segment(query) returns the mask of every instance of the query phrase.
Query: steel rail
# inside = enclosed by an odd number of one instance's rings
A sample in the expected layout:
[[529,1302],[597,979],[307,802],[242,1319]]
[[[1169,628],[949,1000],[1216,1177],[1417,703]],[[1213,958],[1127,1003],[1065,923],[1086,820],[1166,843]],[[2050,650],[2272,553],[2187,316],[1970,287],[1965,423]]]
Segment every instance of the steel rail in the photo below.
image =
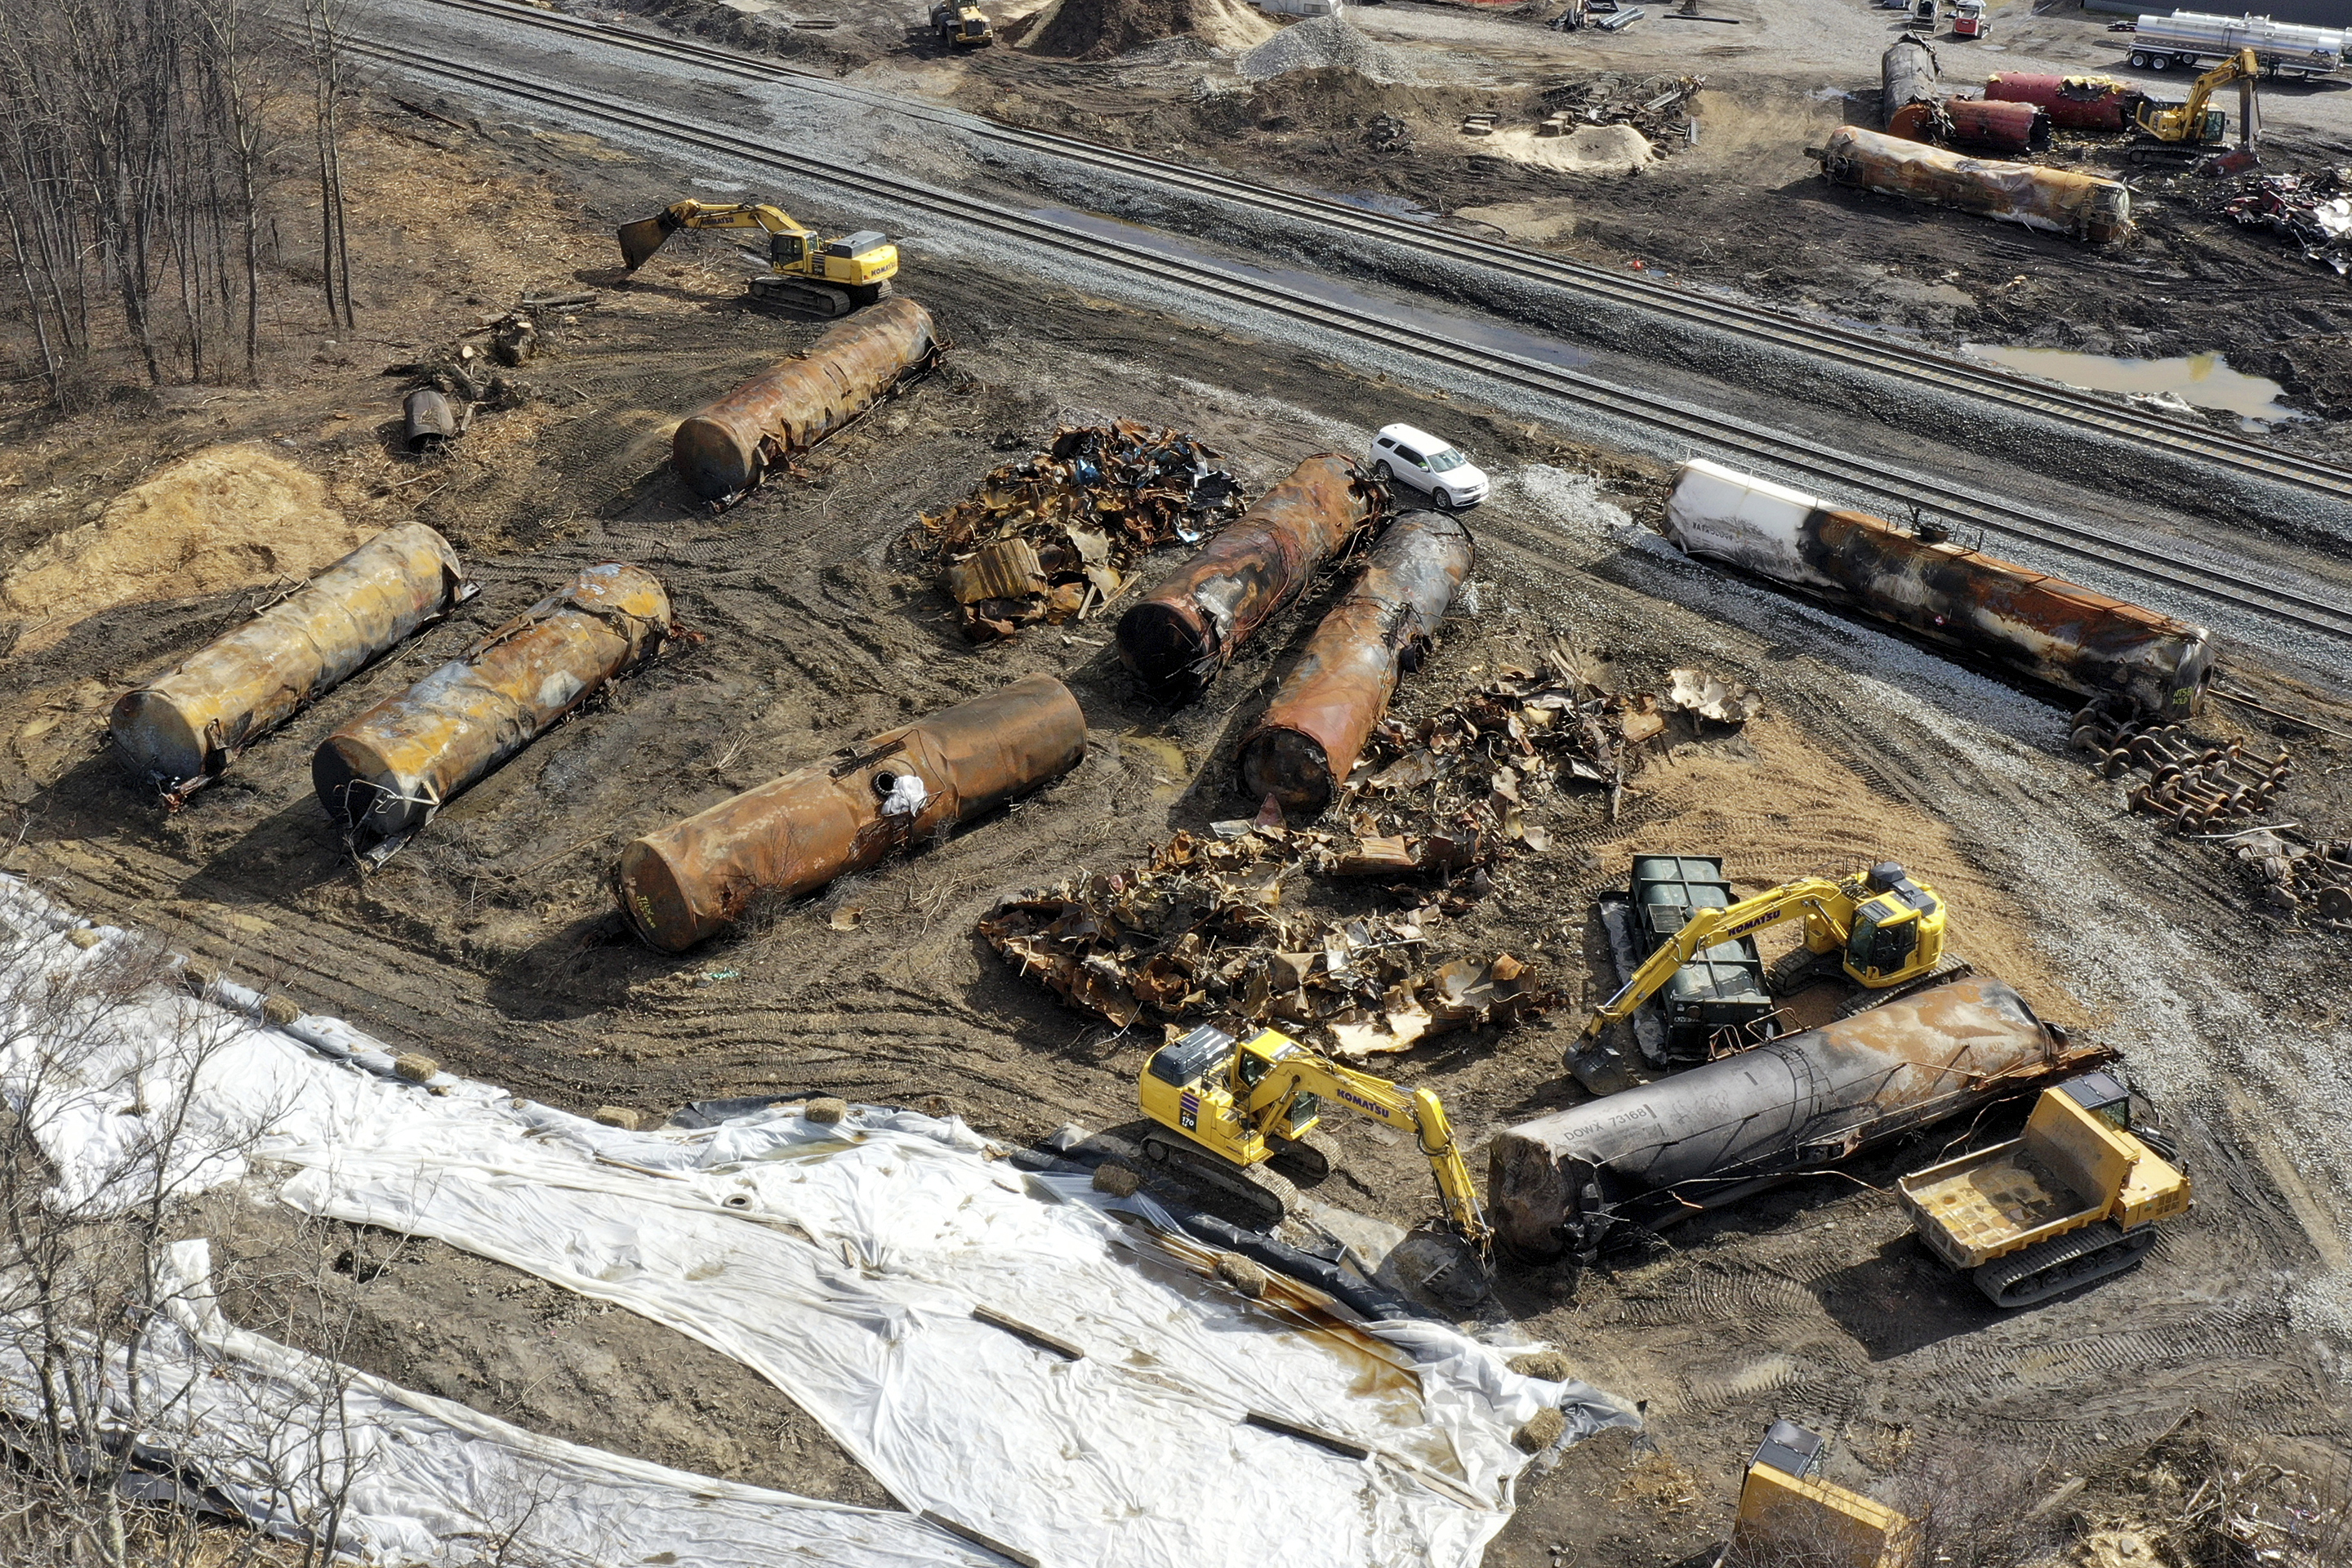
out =
[[753,163],[1055,250],[1108,259],[1124,270],[1403,352],[1496,382],[1621,416],[1632,416],[1747,457],[1975,522],[1986,530],[2174,586],[2270,619],[2352,641],[2352,608],[2306,597],[2287,587],[2188,568],[2171,553],[2114,540],[2106,535],[1791,439],[1778,439],[1726,417],[1500,353],[1466,348],[1433,334],[1340,305],[1295,295],[1274,285],[1171,261],[1149,247],[1090,233],[885,174],[850,169],[585,92],[436,58],[402,45],[353,37],[353,52],[397,66]]
[[2131,406],[2092,406],[2031,376],[1723,296],[1699,292],[1363,208],[1309,193],[1291,191],[1061,135],[928,106],[795,68],[701,44],[532,9],[508,0],[434,0],[437,5],[722,70],[753,80],[789,79],[809,90],[895,111],[1071,163],[1129,175],[1293,219],[1307,216],[1324,227],[1419,248],[1442,235],[1450,257],[1473,256],[1493,270],[1748,340],[1785,353],[1793,350],[1861,369],[2008,405],[2042,418],[2174,452],[2201,462],[2352,501],[2352,468],[2235,439],[2188,420]]

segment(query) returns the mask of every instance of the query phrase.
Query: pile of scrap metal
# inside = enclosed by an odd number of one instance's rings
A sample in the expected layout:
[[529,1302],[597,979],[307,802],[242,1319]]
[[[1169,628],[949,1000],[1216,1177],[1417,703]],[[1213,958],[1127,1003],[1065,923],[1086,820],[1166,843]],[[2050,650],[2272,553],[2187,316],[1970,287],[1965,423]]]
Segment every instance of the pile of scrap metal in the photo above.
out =
[[2131,780],[2126,796],[2131,808],[2173,818],[2184,832],[2207,833],[2269,813],[2278,792],[2294,774],[2292,759],[2283,747],[2273,759],[2247,758],[2239,741],[2206,746],[2190,738],[2182,723],[2133,714],[2117,718],[2095,703],[2074,715],[2071,743],[2095,755],[2103,777]]
[[1082,618],[1118,595],[1136,562],[1171,542],[1201,543],[1243,511],[1246,497],[1213,451],[1188,434],[1121,420],[1112,426],[1061,427],[1045,451],[993,470],[970,496],[938,514],[925,514],[907,540],[919,555],[944,563],[943,588],[959,608],[964,631],[976,643],[1011,637],[1023,626]]
[[1403,1049],[1427,1035],[1529,1018],[1557,1005],[1529,966],[1506,953],[1435,962],[1427,952],[1430,927],[1444,918],[1435,906],[1345,919],[1281,912],[1284,886],[1296,873],[1339,855],[1333,836],[1265,824],[1231,823],[1207,839],[1181,832],[1135,868],[1114,874],[1080,875],[1050,890],[1023,893],[1000,901],[978,930],[1021,973],[1123,1029],[1147,1017],[1170,1025],[1212,1022],[1238,1035],[1278,1019],[1294,1035],[1322,1029],[1334,1054],[1353,1057]]
[[[1366,869],[1421,870],[1434,855],[1452,855],[1465,864],[1481,863],[1517,843],[1540,852],[1549,847],[1545,830],[1524,820],[1529,798],[1581,784],[1606,791],[1611,821],[1615,819],[1640,747],[1665,733],[1674,716],[1720,726],[1741,726],[1761,710],[1762,698],[1747,687],[1689,669],[1674,670],[1664,694],[1612,692],[1590,673],[1583,658],[1557,639],[1534,668],[1506,667],[1477,690],[1416,722],[1391,717],[1373,731],[1349,790],[1379,822],[1377,799],[1429,788],[1421,818],[1453,825],[1451,837],[1387,837],[1370,841],[1401,846],[1391,864],[1360,856]],[[1453,847],[1476,845],[1467,858]]]
[[2217,209],[2241,225],[2263,229],[2300,250],[2305,259],[2343,274],[2352,273],[2352,167],[2340,167],[2316,176],[2291,174],[2242,175],[2223,189]]
[[2236,855],[2253,868],[2263,882],[2261,902],[2284,914],[2305,913],[2336,931],[2352,931],[2352,840],[2306,840],[2291,831],[2292,824],[2238,835],[2232,840]]
[[1545,88],[1541,100],[1546,119],[1538,134],[1566,134],[1580,125],[1631,124],[1643,132],[1663,154],[1685,139],[1694,100],[1707,83],[1705,76],[1654,75],[1638,78],[1606,71],[1587,79],[1555,83]]
[[1967,978],[1505,1130],[1492,1141],[1489,1206],[1501,1247],[1524,1260],[1591,1259],[1602,1247],[1649,1234],[1661,1226],[1845,1160],[1859,1151],[2076,1072],[2106,1058],[2104,1048],[2077,1045],[2042,1020],[2015,991],[1997,980]]

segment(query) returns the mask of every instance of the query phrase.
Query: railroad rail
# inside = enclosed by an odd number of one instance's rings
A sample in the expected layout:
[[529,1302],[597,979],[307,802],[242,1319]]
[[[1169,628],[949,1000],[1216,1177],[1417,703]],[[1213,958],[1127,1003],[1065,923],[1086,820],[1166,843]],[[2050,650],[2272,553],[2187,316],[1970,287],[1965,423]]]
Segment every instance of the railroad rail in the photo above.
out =
[[1986,531],[2126,572],[2279,623],[2352,642],[2352,605],[2304,595],[2283,584],[2252,580],[2180,561],[2175,550],[2140,545],[1916,475],[1904,473],[1570,370],[1453,342],[1433,332],[1285,289],[1275,283],[1175,261],[1149,246],[1105,236],[882,174],[799,156],[777,146],[574,89],[440,58],[404,45],[354,37],[352,51],[390,65],[756,165],[1066,254],[1085,255],[1163,283],[1381,345],[1501,384],[1674,431],[1717,449],[1976,524]]
[[1295,221],[1302,217],[1354,236],[1419,247],[1442,233],[1451,257],[1474,258],[1497,272],[1766,344],[2001,404],[2056,423],[2128,439],[2218,467],[2352,501],[2352,468],[2237,439],[2190,420],[2126,405],[2090,405],[2019,373],[1728,297],[1708,294],[1353,205],[1324,196],[1256,184],[1234,176],[929,105],[713,46],[532,9],[507,0],[435,0],[436,4],[543,30],[565,33],[756,80],[788,79],[806,90],[909,116],[1028,152],[1226,201]]

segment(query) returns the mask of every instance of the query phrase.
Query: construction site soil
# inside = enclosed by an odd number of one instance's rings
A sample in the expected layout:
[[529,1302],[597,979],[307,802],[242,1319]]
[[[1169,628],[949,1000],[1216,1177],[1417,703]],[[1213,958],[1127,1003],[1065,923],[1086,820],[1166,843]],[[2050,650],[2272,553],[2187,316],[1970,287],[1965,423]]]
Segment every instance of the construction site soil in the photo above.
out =
[[[1893,856],[1945,893],[1967,954],[2054,1019],[2116,1047],[2179,1133],[2199,1200],[2137,1271],[2028,1312],[2000,1314],[1921,1249],[1886,1189],[1894,1174],[2019,1122],[2015,1106],[1685,1224],[1589,1269],[1504,1268],[1474,1317],[1555,1342],[1591,1382],[1646,1403],[1647,1434],[1595,1442],[1526,1484],[1493,1564],[1685,1563],[1722,1539],[1742,1463],[1766,1421],[1786,1415],[1832,1435],[1849,1482],[1942,1477],[1975,1465],[1978,1507],[2062,1493],[2035,1528],[2070,1555],[2120,1531],[2171,1563],[2192,1560],[2162,1500],[2190,1436],[2235,1465],[2273,1460],[2337,1500],[2352,1494],[2347,1243],[2331,1197],[2351,1173],[2344,937],[2257,911],[2257,870],[2136,815],[2067,748],[2063,710],[1880,633],[1643,549],[1664,468],[1199,322],[910,257],[899,288],[931,309],[955,346],[945,365],[727,513],[697,507],[663,467],[674,422],[818,330],[747,307],[731,250],[681,241],[622,289],[611,228],[678,196],[683,174],[571,134],[375,105],[355,135],[352,231],[398,239],[363,252],[356,335],[281,323],[268,385],[142,392],[71,418],[20,413],[0,430],[0,564],[11,566],[173,458],[242,441],[311,473],[351,528],[421,519],[453,540],[482,594],[264,742],[174,816],[135,789],[98,743],[111,698],[247,616],[285,574],[273,557],[233,583],[126,552],[119,584],[63,617],[19,609],[0,680],[0,787],[24,816],[8,868],[448,1068],[575,1110],[817,1093],[951,1111],[1008,1144],[1134,1122],[1136,1075],[1158,1035],[1111,1030],[1013,974],[973,928],[999,897],[1080,870],[1127,867],[1171,833],[1255,812],[1234,786],[1234,749],[1319,614],[1314,601],[1283,616],[1194,704],[1154,705],[1118,669],[1104,614],[976,649],[900,536],[1060,425],[1127,419],[1197,433],[1258,493],[1299,459],[1402,418],[1461,438],[1501,482],[1475,514],[1476,593],[1398,700],[1412,717],[1562,640],[1631,691],[1696,665],[1763,692],[1757,720],[1655,750],[1612,820],[1598,791],[1531,802],[1551,848],[1517,857],[1437,945],[1518,955],[1566,1004],[1541,1022],[1442,1036],[1380,1068],[1442,1094],[1479,1171],[1496,1130],[1580,1099],[1559,1058],[1607,974],[1587,915],[1639,848],[1722,854],[1743,889]],[[1124,89],[1003,48],[971,65],[973,98],[1055,103],[1055,122],[1134,145],[1168,142],[1454,206],[1572,205],[1571,253],[1624,256],[1843,312],[2010,341],[2183,345],[2178,313],[2146,306],[2134,270],[2165,267],[2238,293],[2195,322],[2196,348],[2294,357],[2344,323],[2341,283],[2180,214],[2137,251],[2086,262],[2053,241],[1930,216],[1904,219],[1819,186],[1788,150],[1704,142],[1642,174],[1576,187],[1446,153],[1408,166],[1364,157],[1359,121],[1392,112],[1434,142],[1477,94],[1286,76],[1231,102],[1087,105]],[[319,1247],[359,1329],[333,1347],[365,1368],[564,1437],[823,1497],[880,1504],[880,1490],[779,1392],[665,1330],[433,1243],[300,1228],[289,1215],[220,1199],[188,1221],[247,1258]],[[993,818],[675,957],[634,939],[604,881],[620,845],[839,746],[1039,671],[1064,679],[1086,708],[1090,746],[1077,771]],[[309,756],[333,726],[414,680],[583,564],[614,558],[655,570],[693,635],[454,802],[381,870],[355,870],[311,794]],[[527,293],[591,293],[519,374],[531,394],[432,459],[397,450],[404,373]],[[1350,1124],[1323,1200],[1412,1229],[1435,1212],[1428,1169],[1405,1139]],[[2222,709],[2200,727],[2298,755],[2289,816],[2352,825],[2352,742],[2309,725]],[[2247,664],[2240,689],[2347,732],[2352,703]],[[265,1285],[231,1283],[232,1310],[324,1347],[323,1331],[278,1322]]]

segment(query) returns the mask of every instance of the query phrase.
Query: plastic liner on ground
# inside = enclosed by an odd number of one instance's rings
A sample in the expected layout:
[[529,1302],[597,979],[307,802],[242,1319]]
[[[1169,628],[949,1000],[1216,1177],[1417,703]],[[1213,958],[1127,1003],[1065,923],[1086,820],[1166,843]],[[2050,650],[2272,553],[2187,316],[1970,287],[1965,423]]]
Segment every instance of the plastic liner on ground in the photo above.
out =
[[1686,552],[1721,562],[1892,624],[1924,638],[1989,658],[2031,679],[2151,714],[2183,717],[2198,712],[2214,669],[2214,648],[2207,629],[1944,540],[1915,534],[1866,513],[1828,510],[1819,500],[1699,458],[1684,464],[1668,501],[1664,535]]
[[1504,1130],[1491,1143],[1488,1207],[1500,1243],[1525,1260],[1592,1255],[1622,1227],[1649,1229],[1699,1209],[1733,1202],[1790,1173],[1832,1164],[1863,1148],[2101,1060],[2101,1049],[2074,1047],[2041,1022],[2016,991],[1994,979],[1955,982],[1643,1085]]
[[908,376],[931,366],[943,346],[929,311],[904,297],[883,300],[827,329],[808,349],[732,390],[681,422],[673,437],[672,467],[694,494],[719,503],[755,487],[772,466],[786,462],[846,426]]
[[626,846],[614,884],[623,913],[640,936],[654,947],[678,952],[731,924],[757,893],[791,899],[878,862],[896,848],[963,824],[1074,769],[1086,754],[1086,716],[1060,680],[1034,675],[795,771]]
[[1320,813],[1349,776],[1368,736],[1385,712],[1401,677],[1417,667],[1475,558],[1473,539],[1458,521],[1444,513],[1423,510],[1399,519],[1372,550],[1354,584],[1326,616],[1238,755],[1244,794],[1253,801],[1274,795],[1287,812]]
[[2121,182],[2071,171],[1973,158],[1905,138],[1843,125],[1832,133],[1823,148],[1808,150],[1822,161],[1824,175],[1832,182],[1882,194],[1938,204],[2093,243],[2107,243],[2130,232],[2130,192]]
[[313,756],[313,786],[329,814],[359,842],[390,842],[422,826],[451,799],[500,765],[617,676],[658,651],[671,626],[669,600],[657,578],[633,564],[608,563],[585,568],[567,585],[481,639],[461,657],[336,730]]
[[1122,616],[1116,633],[1120,659],[1154,695],[1181,700],[1198,693],[1265,621],[1306,589],[1319,566],[1381,518],[1386,494],[1351,458],[1327,452],[1306,459],[1189,563],[1172,574]]
[[384,531],[315,577],[302,588],[158,677],[116,700],[109,731],[126,766],[173,805],[225,771],[242,749],[472,594],[453,548],[430,527],[413,522]]
[[2131,127],[2136,106],[2147,96],[2130,84],[2103,76],[2063,76],[2039,73],[2000,72],[1988,77],[1983,94],[1987,100],[2032,104],[2044,110],[2052,125],[2062,129],[2120,132]]

